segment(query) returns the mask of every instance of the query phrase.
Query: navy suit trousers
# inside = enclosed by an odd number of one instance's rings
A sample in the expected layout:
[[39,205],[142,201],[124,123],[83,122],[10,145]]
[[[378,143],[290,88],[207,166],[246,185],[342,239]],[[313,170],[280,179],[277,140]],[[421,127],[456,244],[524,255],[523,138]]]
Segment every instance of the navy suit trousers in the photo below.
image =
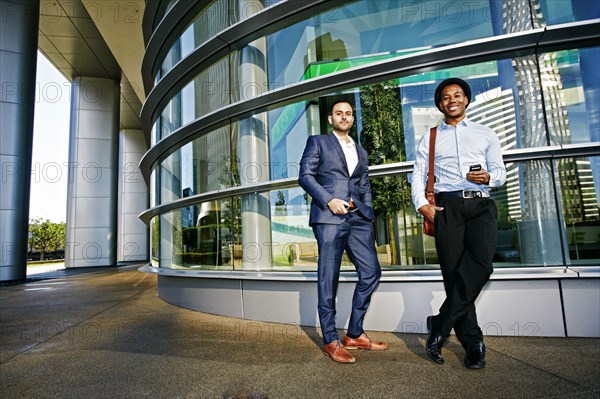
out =
[[376,252],[374,237],[373,225],[358,212],[354,212],[341,224],[314,224],[313,229],[318,245],[319,252],[318,267],[318,312],[325,345],[338,339],[335,320],[336,312],[336,298],[341,260],[344,249],[357,269],[358,279],[353,296],[351,314],[348,327],[347,334],[356,337],[363,333],[363,320],[371,300],[372,294],[377,287],[381,275],[381,271]]

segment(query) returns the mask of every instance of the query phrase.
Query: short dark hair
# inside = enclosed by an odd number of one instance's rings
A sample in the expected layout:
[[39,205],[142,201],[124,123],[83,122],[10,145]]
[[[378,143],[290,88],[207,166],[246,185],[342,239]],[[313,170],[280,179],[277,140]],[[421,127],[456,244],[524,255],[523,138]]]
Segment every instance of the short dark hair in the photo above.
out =
[[441,101],[441,95],[442,91],[446,86],[455,84],[461,87],[463,91],[469,102],[465,108],[470,104],[471,100],[471,91],[470,87],[467,82],[459,78],[450,78],[443,81],[437,86],[434,97],[435,104],[438,109],[443,112],[439,105]]
[[338,100],[334,101],[331,105],[329,111],[329,115],[332,115],[333,111],[334,106],[340,103],[346,103],[350,105],[354,112],[354,108],[351,102],[347,100],[341,99]]

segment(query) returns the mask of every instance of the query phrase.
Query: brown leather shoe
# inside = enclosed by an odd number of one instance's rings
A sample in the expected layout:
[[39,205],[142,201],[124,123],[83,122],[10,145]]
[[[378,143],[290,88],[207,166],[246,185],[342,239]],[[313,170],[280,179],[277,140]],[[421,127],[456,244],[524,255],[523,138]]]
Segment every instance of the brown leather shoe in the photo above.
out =
[[339,340],[336,340],[324,346],[324,350],[325,354],[329,356],[333,360],[340,363],[344,363],[348,364],[357,362],[356,360],[346,349],[340,342]]
[[365,332],[360,337],[356,338],[351,338],[347,336],[344,339],[344,345],[348,350],[356,349],[360,349],[377,351],[384,350],[388,348],[388,344],[384,342],[375,342],[370,339]]

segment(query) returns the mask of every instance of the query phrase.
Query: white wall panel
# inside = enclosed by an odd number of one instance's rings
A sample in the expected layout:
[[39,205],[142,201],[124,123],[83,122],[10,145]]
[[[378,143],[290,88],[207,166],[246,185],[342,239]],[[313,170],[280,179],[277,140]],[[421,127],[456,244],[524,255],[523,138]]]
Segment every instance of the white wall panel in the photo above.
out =
[[575,337],[600,337],[600,279],[596,278],[590,279],[571,279],[562,281],[564,308],[565,306],[565,318],[567,326],[567,335]]
[[[291,280],[259,280],[255,279],[184,277],[188,271],[163,270],[159,271],[159,296],[172,304],[200,311],[254,320],[310,326],[318,326],[316,281],[309,278],[305,281]],[[550,278],[531,280],[492,280],[486,285],[477,302],[479,323],[485,335],[520,336],[565,336],[559,280]],[[411,333],[426,333],[425,319],[432,314],[436,314],[445,297],[442,281],[408,280],[404,281],[383,281],[374,294],[364,324],[365,330]],[[569,336],[600,337],[600,279],[590,279],[570,278],[562,280],[567,322],[569,326]],[[338,288],[337,307],[337,325],[341,330],[347,327],[355,282],[343,278]],[[144,271],[153,271],[148,266]],[[179,272],[183,277],[176,277]]]
[[158,281],[158,292],[160,297],[167,302],[186,308],[199,311],[233,317],[242,318],[242,298],[241,281],[237,280],[213,279],[177,278],[166,276],[159,276]]

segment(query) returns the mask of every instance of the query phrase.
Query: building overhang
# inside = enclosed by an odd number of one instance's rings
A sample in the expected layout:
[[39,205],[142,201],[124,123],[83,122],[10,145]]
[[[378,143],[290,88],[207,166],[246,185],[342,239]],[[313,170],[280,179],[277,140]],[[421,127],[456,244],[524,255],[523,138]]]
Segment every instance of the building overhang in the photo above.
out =
[[120,128],[142,130],[140,112],[145,96],[142,83],[141,66],[144,50],[142,27],[143,12],[145,4],[144,0],[135,0],[123,2],[81,0],[40,0],[40,11],[38,49],[70,81],[77,77],[95,77],[111,79],[121,84],[120,116]]

